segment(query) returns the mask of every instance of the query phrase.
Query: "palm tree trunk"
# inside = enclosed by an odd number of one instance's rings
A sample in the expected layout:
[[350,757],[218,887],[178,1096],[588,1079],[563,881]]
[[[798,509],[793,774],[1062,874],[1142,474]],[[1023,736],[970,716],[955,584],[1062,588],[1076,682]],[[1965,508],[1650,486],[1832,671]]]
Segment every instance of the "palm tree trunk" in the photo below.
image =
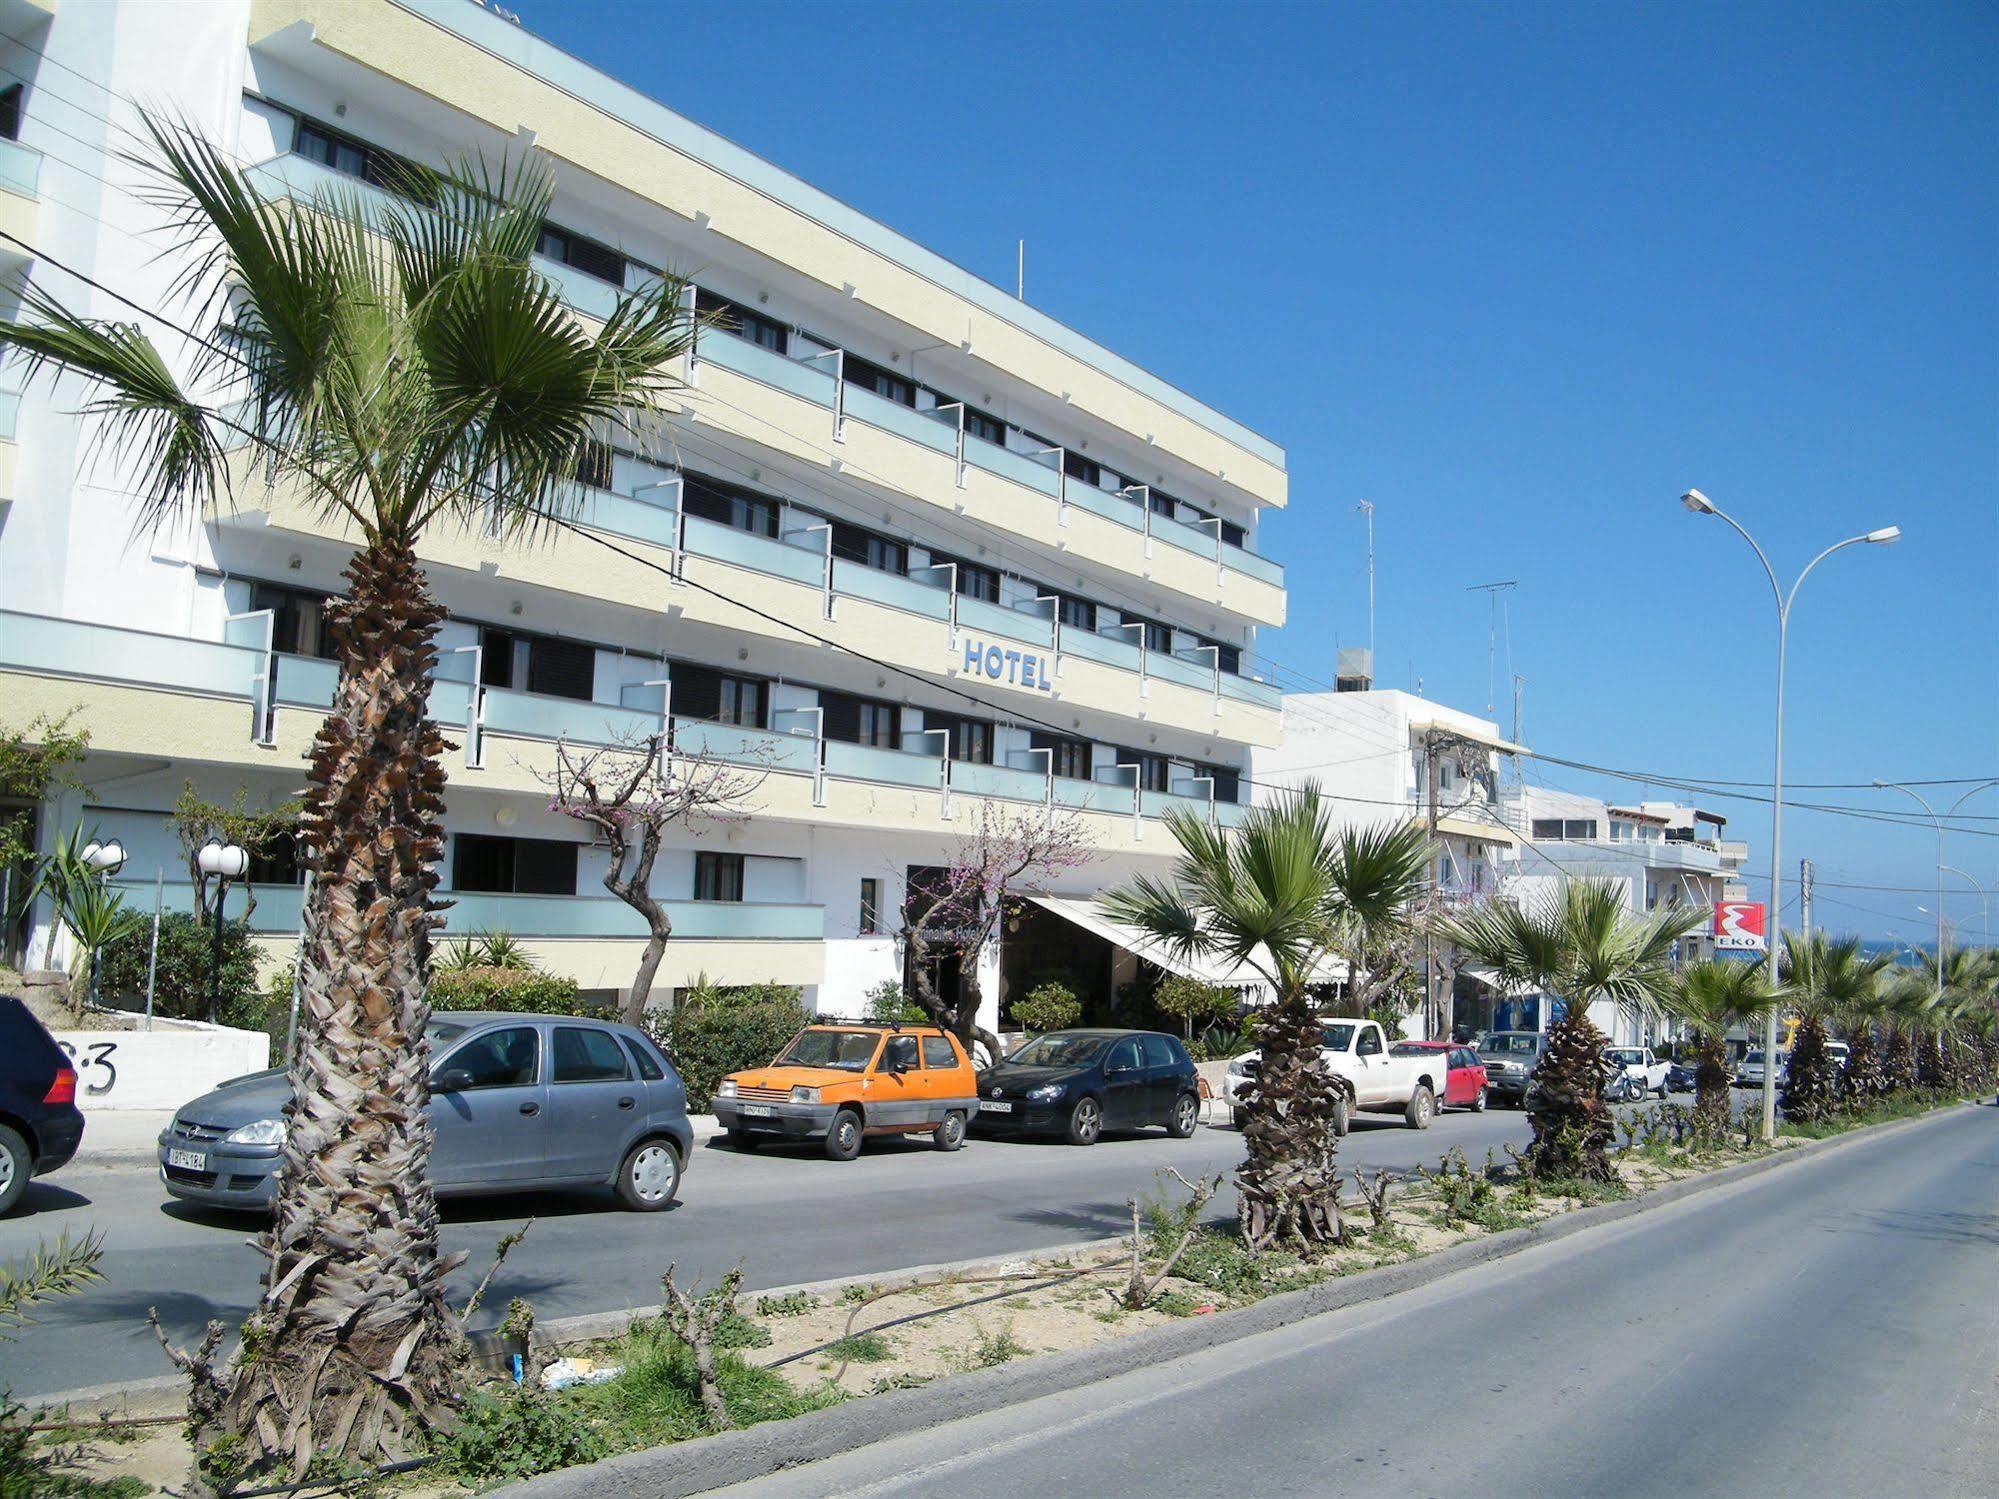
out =
[[1844,1087],[1848,1104],[1856,1111],[1863,1111],[1872,1106],[1885,1089],[1886,1084],[1872,1025],[1864,1023],[1854,1027],[1848,1036],[1849,1056],[1844,1075]]
[[1247,1157],[1237,1172],[1239,1228],[1244,1242],[1255,1251],[1287,1242],[1310,1254],[1347,1241],[1338,1208],[1337,1137],[1334,1121],[1338,1086],[1328,1072],[1321,1052],[1323,1027],[1301,995],[1281,1001],[1259,1026],[1259,1075],[1243,1091]]
[[357,554],[347,571],[350,595],[327,608],[341,663],[334,704],[316,739],[300,832],[314,875],[305,912],[299,1033],[275,1219],[261,1243],[269,1262],[265,1298],[246,1326],[228,1408],[228,1429],[251,1468],[284,1464],[299,1476],[314,1457],[372,1465],[409,1451],[415,1433],[451,1416],[463,1362],[462,1343],[444,1298],[445,1277],[463,1257],[440,1255],[438,1215],[429,1179],[427,984],[443,792],[442,736],[426,712],[442,615],[408,546],[377,542]]
[[1535,1136],[1528,1152],[1537,1174],[1545,1178],[1610,1181],[1616,1174],[1607,1151],[1615,1139],[1615,1119],[1603,1096],[1607,1066],[1603,1054],[1608,1041],[1589,1019],[1587,1003],[1571,1000],[1562,1018],[1550,1028],[1548,1050],[1532,1073],[1528,1097],[1529,1119]]
[[1827,1046],[1827,1032],[1823,1021],[1814,1014],[1802,1017],[1793,1041],[1783,1100],[1786,1117],[1802,1123],[1822,1123],[1831,1117],[1837,1104],[1838,1072]]
[[1696,1122],[1703,1133],[1717,1140],[1726,1134],[1730,1118],[1729,1080],[1727,1071],[1725,1034],[1719,1031],[1702,1031],[1698,1037],[1697,1046],[1695,1112]]

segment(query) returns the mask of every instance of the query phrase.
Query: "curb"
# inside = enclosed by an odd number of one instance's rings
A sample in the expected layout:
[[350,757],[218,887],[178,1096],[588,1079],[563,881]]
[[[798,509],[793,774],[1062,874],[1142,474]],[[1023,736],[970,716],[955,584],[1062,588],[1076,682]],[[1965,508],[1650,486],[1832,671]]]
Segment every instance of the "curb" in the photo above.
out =
[[617,1456],[588,1465],[541,1475],[495,1492],[520,1499],[680,1499],[857,1450],[878,1441],[986,1413],[1238,1341],[1306,1319],[1424,1287],[1453,1274],[1760,1175],[1792,1160],[1813,1157],[1946,1118],[1979,1104],[1957,1104],[1918,1116],[1801,1144],[1761,1158],[1663,1186],[1625,1200],[1582,1208],[1540,1222],[1445,1248],[1416,1260],[1333,1279],[1218,1314],[1148,1329],[1087,1348],[1047,1354],[938,1380],[925,1386],[857,1399],[805,1415]]

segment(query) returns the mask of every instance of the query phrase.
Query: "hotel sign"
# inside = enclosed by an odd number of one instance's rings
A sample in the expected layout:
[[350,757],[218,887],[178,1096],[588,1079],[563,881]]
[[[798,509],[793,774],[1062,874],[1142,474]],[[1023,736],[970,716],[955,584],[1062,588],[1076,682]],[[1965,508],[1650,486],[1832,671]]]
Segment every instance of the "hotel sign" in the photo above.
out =
[[990,680],[1033,690],[1052,692],[1053,684],[1052,664],[1048,656],[967,636],[962,638],[962,670],[964,674],[982,676]]

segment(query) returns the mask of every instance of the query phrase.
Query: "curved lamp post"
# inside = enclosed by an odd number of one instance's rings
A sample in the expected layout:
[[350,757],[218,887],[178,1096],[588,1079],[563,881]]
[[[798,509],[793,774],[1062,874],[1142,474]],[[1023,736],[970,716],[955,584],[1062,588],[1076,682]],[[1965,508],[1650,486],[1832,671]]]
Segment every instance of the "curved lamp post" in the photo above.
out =
[[1945,872],[1948,867],[1945,862],[1945,819],[1954,814],[1963,803],[1982,790],[1999,784],[1999,779],[1988,780],[1966,790],[1943,814],[1939,815],[1927,799],[1908,785],[1878,779],[1873,783],[1876,789],[1892,789],[1900,791],[1917,801],[1933,824],[1937,838],[1937,899],[1936,904],[1937,932],[1935,956],[1937,999],[1941,1003],[1944,992],[1945,923],[1943,893]]
[[1979,881],[1967,871],[1956,866],[1943,866],[1946,872],[1953,873],[1967,880],[1980,895],[1982,911],[1982,932],[1985,946],[1989,948],[1991,944],[1990,927],[1990,888]]
[[225,902],[229,884],[244,878],[248,871],[250,855],[241,846],[223,843],[212,836],[197,853],[197,866],[204,878],[216,878],[218,882],[213,913],[213,930],[211,948],[211,978],[208,1021],[211,1025],[217,1023],[220,995],[220,971]]
[[[82,862],[101,880],[109,880],[121,870],[127,859],[126,851],[116,838],[104,843],[93,841],[85,846],[81,854]],[[88,999],[94,1003],[98,992],[99,953],[94,948],[86,953],[88,965]]]
[[1799,588],[1818,564],[1839,550],[1859,544],[1890,544],[1901,538],[1899,527],[1891,526],[1850,537],[1820,551],[1798,575],[1788,592],[1784,591],[1766,554],[1747,530],[1695,488],[1681,495],[1683,507],[1695,514],[1718,516],[1751,546],[1766,573],[1777,610],[1777,664],[1775,688],[1775,727],[1772,784],[1771,890],[1769,932],[1770,951],[1765,974],[1773,1002],[1765,1018],[1764,1037],[1765,1065],[1762,1092],[1762,1136],[1767,1141],[1775,1138],[1777,1022],[1775,996],[1780,985],[1779,965],[1782,912],[1782,854],[1784,690],[1788,619]]

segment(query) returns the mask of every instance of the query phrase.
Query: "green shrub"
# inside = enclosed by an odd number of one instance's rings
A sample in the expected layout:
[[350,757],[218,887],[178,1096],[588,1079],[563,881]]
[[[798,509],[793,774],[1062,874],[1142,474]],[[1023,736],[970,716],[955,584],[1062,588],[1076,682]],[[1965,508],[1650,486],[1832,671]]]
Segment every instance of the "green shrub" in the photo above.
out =
[[916,1023],[928,1021],[930,1017],[922,1004],[906,994],[901,984],[891,981],[885,981],[867,991],[866,1019],[884,1023]]
[[[214,929],[187,912],[171,912],[161,915],[154,986],[156,1016],[200,1021],[208,1019]],[[222,928],[219,1023],[251,1029],[264,1027],[266,999],[258,984],[255,952],[245,922],[225,920]],[[100,956],[99,991],[105,1002],[136,1010],[144,1010],[151,937],[149,916],[144,929],[106,949]]]
[[[632,1445],[649,1445],[701,1436],[709,1430],[691,1350],[662,1322],[638,1318],[611,1356],[620,1366],[618,1374],[604,1384],[577,1391],[579,1398],[602,1410]],[[718,1340],[717,1377],[732,1420],[739,1426],[800,1414],[839,1401],[838,1391],[808,1392],[794,1391],[780,1375],[749,1364]]]
[[775,984],[763,984],[731,990],[709,986],[691,990],[676,1009],[649,1012],[648,1020],[655,1039],[675,1065],[685,1084],[689,1110],[705,1112],[721,1079],[732,1072],[767,1065],[810,1019],[799,988]]
[[499,967],[476,967],[433,972],[429,994],[432,1009],[444,1011],[485,1010],[610,1018],[614,1011],[582,1001],[574,979],[529,970]]
[[464,971],[485,968],[530,971],[535,965],[519,941],[503,928],[476,931],[447,943],[433,958],[433,971]]
[[1184,1035],[1191,1039],[1196,1028],[1234,1016],[1238,1008],[1238,996],[1233,990],[1176,974],[1162,980],[1153,996],[1153,1003],[1159,1010],[1180,1023]]
[[519,1386],[500,1398],[474,1393],[466,1402],[460,1423],[445,1443],[444,1458],[461,1476],[478,1481],[515,1479],[598,1460],[610,1453],[610,1445],[581,1408],[558,1393],[546,1392],[532,1386]]
[[1075,1024],[1081,1013],[1081,1005],[1072,991],[1059,983],[1043,983],[1012,1003],[1010,1008],[1013,1018],[1030,1032],[1043,1032],[1062,1029]]
[[886,1337],[874,1330],[846,1336],[828,1345],[824,1351],[827,1357],[847,1362],[862,1363],[888,1362],[895,1356],[893,1346]]

